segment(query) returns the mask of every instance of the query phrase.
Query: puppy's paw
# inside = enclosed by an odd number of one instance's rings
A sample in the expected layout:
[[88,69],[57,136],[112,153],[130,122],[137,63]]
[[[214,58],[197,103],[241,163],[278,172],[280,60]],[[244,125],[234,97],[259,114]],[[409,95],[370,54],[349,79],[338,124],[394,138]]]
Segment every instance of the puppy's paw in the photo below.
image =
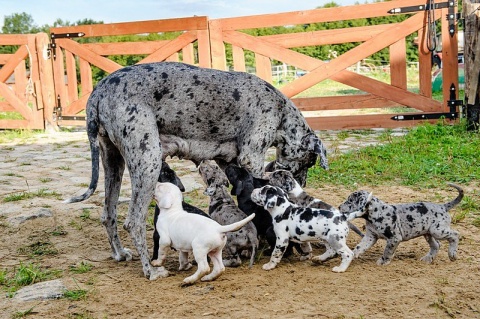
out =
[[276,263],[271,261],[267,263],[262,266],[263,269],[268,271],[269,270],[274,269],[276,267]]
[[310,260],[312,258],[312,254],[310,252],[309,254],[301,255],[300,257],[300,261]]
[[332,268],[332,271],[337,273],[341,273],[346,271],[346,268],[344,267],[338,266],[336,266]]
[[150,273],[149,280],[154,280],[161,277],[164,278],[169,276],[169,272],[163,267],[151,267]]
[[151,263],[151,265],[155,267],[159,267],[162,266],[163,263],[158,259],[154,260],[152,260]]
[[119,262],[124,261],[131,261],[132,259],[132,253],[130,249],[126,248],[122,248],[119,252],[115,253],[112,254],[112,258]]
[[433,262],[434,258],[430,255],[426,254],[428,255],[426,255],[420,259],[422,261],[429,264]]
[[191,263],[189,263],[185,265],[179,267],[179,271],[183,271],[181,270],[185,271],[191,269],[193,267]]
[[455,253],[449,254],[449,258],[451,261],[455,261],[457,258],[457,256],[456,251]]

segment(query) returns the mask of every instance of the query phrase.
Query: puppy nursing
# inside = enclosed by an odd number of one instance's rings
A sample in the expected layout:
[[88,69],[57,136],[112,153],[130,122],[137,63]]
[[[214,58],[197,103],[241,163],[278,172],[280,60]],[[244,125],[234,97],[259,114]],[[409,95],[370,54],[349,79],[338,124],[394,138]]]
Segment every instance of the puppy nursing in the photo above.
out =
[[455,188],[460,194],[453,200],[444,204],[438,204],[426,202],[392,205],[386,203],[375,197],[368,198],[368,191],[354,191],[339,208],[342,213],[349,213],[363,211],[363,217],[366,221],[366,234],[354,250],[355,257],[359,256],[375,244],[379,238],[386,239],[387,243],[382,257],[377,261],[377,265],[386,265],[390,263],[400,242],[409,240],[423,235],[430,247],[430,251],[420,260],[429,263],[433,261],[439,250],[440,244],[437,240],[447,240],[449,244],[448,256],[453,262],[456,258],[459,236],[458,232],[450,228],[451,218],[449,211],[463,199],[463,191],[459,186],[452,184],[447,184]]
[[[170,183],[157,183],[155,190],[155,200],[160,210],[156,226],[159,236],[159,254],[157,260],[152,261],[152,266],[162,266],[165,260],[167,252],[171,247],[175,249],[179,252],[180,270],[186,270],[192,267],[188,260],[188,253],[192,251],[198,267],[196,272],[183,280],[183,285],[188,285],[192,284],[198,280],[205,281],[210,281],[216,279],[224,272],[225,268],[222,261],[222,252],[227,240],[226,233],[238,230],[254,218],[253,214],[242,220],[232,224],[223,226],[211,219],[195,214],[190,214],[184,211],[182,207],[182,195],[180,189],[176,186]],[[211,259],[213,266],[212,273],[208,262],[207,255]]]

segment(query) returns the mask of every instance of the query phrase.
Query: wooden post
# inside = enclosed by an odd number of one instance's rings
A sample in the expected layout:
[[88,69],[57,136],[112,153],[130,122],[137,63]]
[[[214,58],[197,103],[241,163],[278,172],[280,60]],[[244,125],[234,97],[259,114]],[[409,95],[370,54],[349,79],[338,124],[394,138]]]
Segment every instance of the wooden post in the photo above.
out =
[[464,35],[465,43],[464,47],[465,67],[465,93],[466,115],[469,130],[478,130],[480,126],[480,49],[480,42],[479,38],[480,34],[480,0],[463,0],[463,10],[465,21]]

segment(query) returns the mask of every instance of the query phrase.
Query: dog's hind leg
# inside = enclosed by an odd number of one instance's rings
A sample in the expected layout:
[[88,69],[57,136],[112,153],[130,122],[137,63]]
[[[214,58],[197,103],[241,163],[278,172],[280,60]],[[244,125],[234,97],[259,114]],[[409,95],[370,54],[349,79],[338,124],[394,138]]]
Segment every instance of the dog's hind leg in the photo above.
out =
[[424,237],[428,243],[430,248],[430,250],[426,255],[421,258],[421,260],[427,263],[432,263],[439,250],[440,246],[440,244],[434,237],[429,234],[425,234]]
[[451,229],[447,226],[443,227],[437,227],[436,230],[431,232],[431,234],[435,239],[440,240],[448,240],[449,244],[448,256],[451,261],[455,261],[457,258],[457,251],[459,240],[459,234],[456,230]]
[[225,267],[222,260],[222,250],[220,249],[215,250],[217,251],[211,252],[208,255],[211,259],[213,266],[212,272],[210,274],[206,275],[201,278],[201,281],[211,281],[217,278],[225,271]]
[[101,217],[101,223],[105,226],[112,252],[112,256],[115,260],[120,261],[131,260],[132,256],[130,250],[123,247],[118,235],[117,224],[117,204],[121,186],[121,182],[125,166],[124,161],[119,151],[107,137],[100,137],[99,140],[102,163],[104,168],[105,182],[105,200],[103,213]]
[[207,258],[208,251],[203,247],[198,247],[201,245],[196,245],[192,242],[193,253],[195,260],[197,263],[197,271],[192,275],[188,277],[183,280],[182,286],[190,285],[193,284],[202,277],[210,272],[210,269]]

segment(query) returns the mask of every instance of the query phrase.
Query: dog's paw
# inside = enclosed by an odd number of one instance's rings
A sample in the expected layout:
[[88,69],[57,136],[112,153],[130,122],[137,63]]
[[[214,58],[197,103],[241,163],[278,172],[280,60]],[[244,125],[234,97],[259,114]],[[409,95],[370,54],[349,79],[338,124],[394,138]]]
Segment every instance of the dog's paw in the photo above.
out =
[[190,269],[194,266],[190,263],[186,263],[188,264],[179,267],[179,271],[185,271]]
[[430,255],[426,254],[428,255],[426,255],[420,259],[422,261],[429,264],[433,262],[434,258]]
[[346,268],[344,268],[346,267],[336,266],[332,268],[332,271],[338,273],[345,272],[346,270]]
[[300,261],[310,260],[312,258],[312,254],[310,252],[309,254],[303,255],[300,256]]
[[149,280],[155,280],[158,278],[164,278],[169,276],[169,272],[163,267],[151,267],[150,271]]
[[449,254],[449,258],[451,261],[455,261],[457,258],[457,256],[456,251],[455,253]]
[[130,249],[126,248],[122,248],[119,253],[114,253],[112,254],[112,258],[119,262],[124,261],[131,261],[132,259],[132,253]]
[[274,269],[276,267],[276,263],[271,261],[267,263],[262,266],[263,269],[268,271],[269,270]]
[[376,263],[377,263],[377,265],[385,266],[389,264],[390,264],[391,260],[386,260],[382,257],[378,259]]
[[150,262],[152,266],[157,267],[163,266],[162,265],[163,263],[158,259],[154,260],[150,260],[152,261]]

